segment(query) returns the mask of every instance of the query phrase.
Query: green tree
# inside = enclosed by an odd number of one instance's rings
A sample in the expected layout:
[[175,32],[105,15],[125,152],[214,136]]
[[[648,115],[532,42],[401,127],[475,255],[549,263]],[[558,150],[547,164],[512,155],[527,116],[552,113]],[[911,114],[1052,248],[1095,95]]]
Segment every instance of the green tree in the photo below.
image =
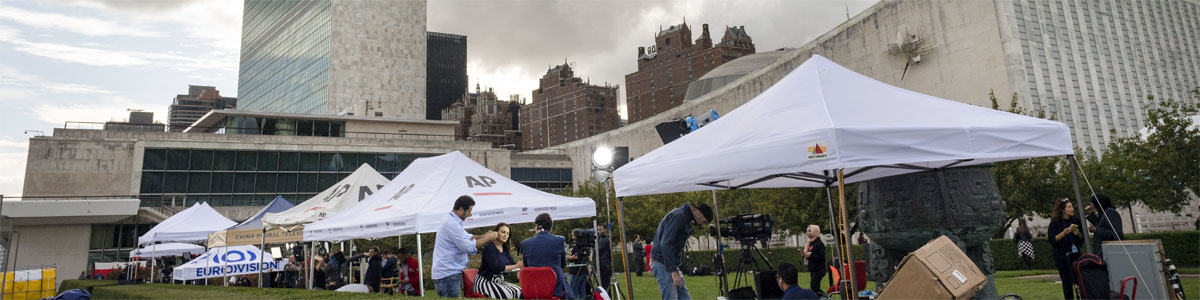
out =
[[[1189,118],[1200,110],[1200,105],[1171,100],[1155,102],[1154,96],[1148,96],[1147,117],[1143,127],[1147,129],[1147,134],[1139,134],[1113,139],[1107,146],[1101,162],[1089,168],[1088,173],[1095,178],[1092,182],[1093,188],[1110,196],[1114,201],[1114,206],[1127,207],[1141,203],[1153,211],[1164,211],[1179,212],[1192,196],[1200,191],[1200,129]],[[1193,97],[1200,99],[1200,87],[1191,91]]]

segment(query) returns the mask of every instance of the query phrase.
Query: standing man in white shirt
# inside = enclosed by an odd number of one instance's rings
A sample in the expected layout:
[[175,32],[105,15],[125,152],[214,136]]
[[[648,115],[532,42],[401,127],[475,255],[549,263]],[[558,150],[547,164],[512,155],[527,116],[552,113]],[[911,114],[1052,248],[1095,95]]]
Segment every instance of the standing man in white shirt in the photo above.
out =
[[495,231],[490,231],[483,235],[473,236],[466,232],[462,224],[464,220],[470,217],[476,202],[470,197],[463,195],[456,200],[451,212],[446,216],[436,235],[436,239],[431,274],[434,281],[437,294],[441,297],[452,298],[458,298],[462,285],[462,272],[466,267],[469,255],[476,255],[479,248],[496,239],[498,235]]

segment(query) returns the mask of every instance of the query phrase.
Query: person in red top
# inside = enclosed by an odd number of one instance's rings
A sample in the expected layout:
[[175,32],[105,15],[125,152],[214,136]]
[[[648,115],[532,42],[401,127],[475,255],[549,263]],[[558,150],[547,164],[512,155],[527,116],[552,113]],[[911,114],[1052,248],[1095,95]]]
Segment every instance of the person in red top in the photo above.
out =
[[397,266],[400,276],[399,283],[404,294],[412,296],[422,296],[422,292],[419,289],[421,279],[417,260],[411,256],[410,250],[401,247],[398,251],[398,261]]
[[[645,246],[645,261],[648,262],[650,261],[650,255],[652,248],[652,241],[647,241],[647,242]],[[651,272],[650,266],[647,262],[646,266],[646,270],[647,272]]]

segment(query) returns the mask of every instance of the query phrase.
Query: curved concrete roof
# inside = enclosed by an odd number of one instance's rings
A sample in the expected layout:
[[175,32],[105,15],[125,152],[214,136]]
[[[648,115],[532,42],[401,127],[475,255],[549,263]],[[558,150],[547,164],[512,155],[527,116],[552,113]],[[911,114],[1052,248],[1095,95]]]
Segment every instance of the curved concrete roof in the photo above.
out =
[[784,48],[774,51],[753,54],[742,57],[718,66],[698,79],[689,84],[685,96],[684,101],[692,100],[719,88],[744,76],[769,65],[788,53],[794,50],[794,48]]

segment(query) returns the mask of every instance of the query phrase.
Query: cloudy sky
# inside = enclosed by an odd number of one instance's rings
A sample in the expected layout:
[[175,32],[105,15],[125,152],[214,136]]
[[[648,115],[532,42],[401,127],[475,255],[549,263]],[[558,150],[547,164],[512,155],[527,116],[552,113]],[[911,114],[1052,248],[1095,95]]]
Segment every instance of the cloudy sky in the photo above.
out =
[[[175,94],[185,93],[188,84],[216,86],[224,96],[236,96],[242,0],[68,0],[18,1],[0,0],[0,119],[0,194],[20,195],[29,137],[41,133],[49,134],[69,121],[101,122],[126,118],[128,108],[153,111],[157,120],[165,120],[167,108]],[[575,64],[576,74],[597,83],[623,84],[624,75],[636,70],[636,47],[652,45],[655,31],[687,20],[697,38],[701,24],[708,23],[714,40],[719,40],[726,26],[745,26],[760,51],[798,47],[872,5],[876,0],[624,1],[567,0],[515,1],[429,0],[428,5],[428,30],[468,36],[468,71],[472,88],[477,84],[495,89],[498,95],[521,94],[525,99],[549,66],[568,61]]]

